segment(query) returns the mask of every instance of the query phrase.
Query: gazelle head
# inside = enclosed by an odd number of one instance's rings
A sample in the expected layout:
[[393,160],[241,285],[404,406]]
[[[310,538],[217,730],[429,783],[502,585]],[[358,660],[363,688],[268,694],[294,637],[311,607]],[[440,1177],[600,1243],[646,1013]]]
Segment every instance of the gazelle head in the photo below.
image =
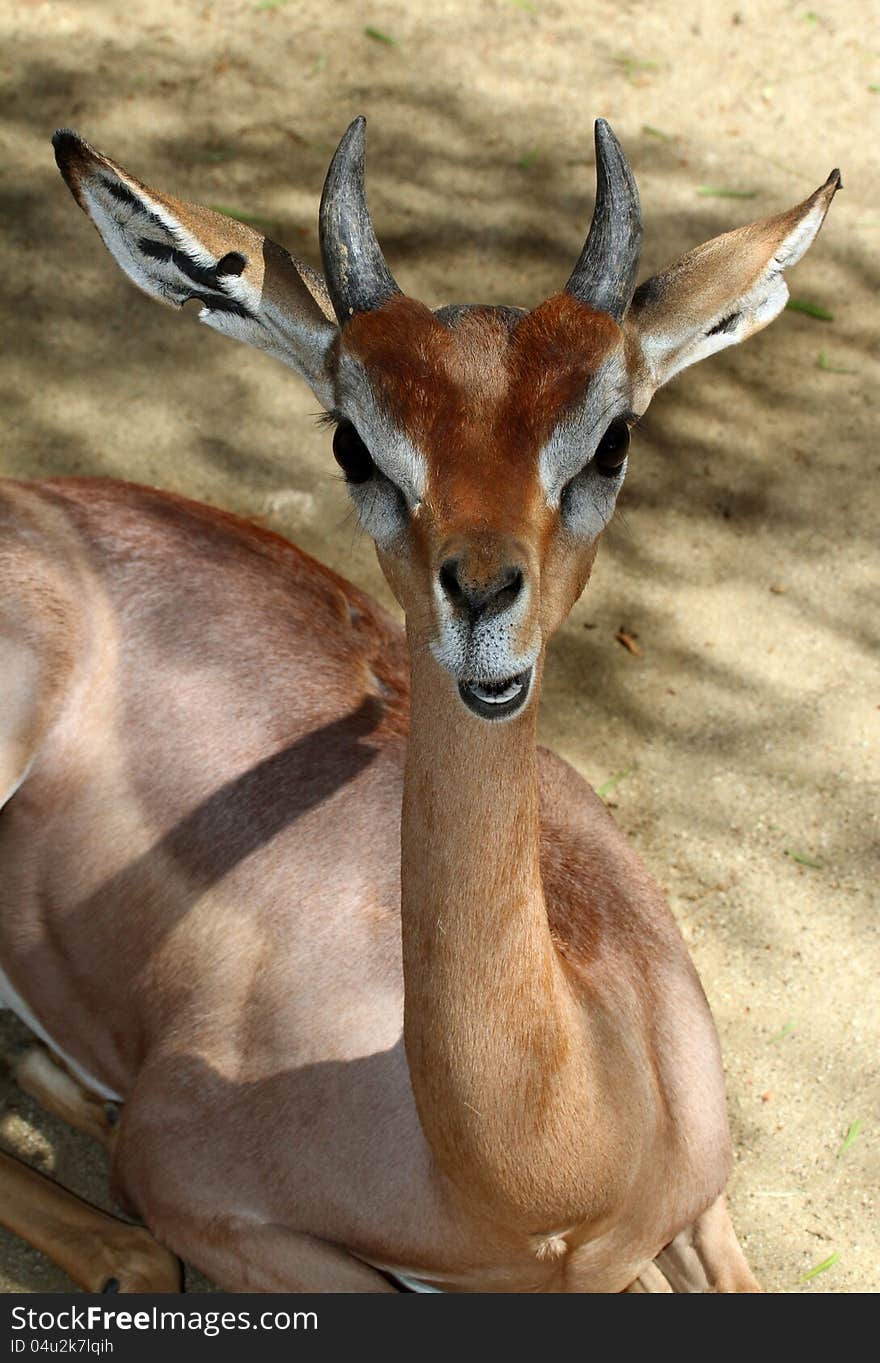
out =
[[175,306],[198,298],[203,322],[279,357],[306,379],[334,423],[333,447],[361,521],[373,538],[387,579],[405,611],[411,649],[430,649],[473,714],[485,719],[510,718],[534,700],[533,676],[547,642],[570,610],[589,577],[600,534],[610,519],[626,470],[631,429],[657,388],[680,369],[761,329],[781,311],[789,293],[782,277],[813,241],[841,180],[838,171],[796,208],[716,237],[635,289],[641,240],[640,205],[632,171],[609,126],[596,123],[597,194],[593,219],[583,251],[564,289],[532,310],[454,305],[435,312],[400,292],[383,257],[367,210],[364,183],[364,119],[350,125],[332,161],[321,202],[320,233],[324,280],[255,229],[149,189],[68,130],[55,134],[56,157],[66,181],[124,271],[146,292]]

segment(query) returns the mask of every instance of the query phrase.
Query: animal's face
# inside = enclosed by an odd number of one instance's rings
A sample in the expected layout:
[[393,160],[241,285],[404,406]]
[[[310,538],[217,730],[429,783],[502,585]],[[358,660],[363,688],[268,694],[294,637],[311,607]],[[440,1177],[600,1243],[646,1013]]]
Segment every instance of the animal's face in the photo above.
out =
[[364,183],[364,123],[361,118],[349,127],[332,161],[322,196],[319,227],[325,278],[243,223],[150,189],[68,130],[55,134],[56,155],[66,181],[124,271],[146,292],[172,305],[201,300],[201,320],[282,360],[303,376],[337,425],[333,444],[363,525],[376,542],[383,569],[406,614],[411,648],[428,649],[456,680],[463,703],[484,720],[508,718],[528,704],[539,656],[589,578],[598,538],[612,513],[625,470],[630,424],[646,408],[654,390],[685,366],[758,331],[783,309],[788,293],[783,274],[813,242],[841,180],[837,170],[803,204],[709,241],[635,289],[642,232],[639,199],[631,168],[607,123],[596,124],[597,192],[591,231],[564,291],[534,309],[446,308],[435,314],[400,293],[383,256],[367,210]]
[[428,647],[459,684],[462,701],[483,718],[509,717],[527,701],[534,663],[587,582],[600,533],[610,519],[624,475],[632,412],[621,329],[607,314],[596,312],[568,294],[557,295],[527,315],[511,309],[449,308],[436,315],[417,302],[397,295],[377,310],[356,315],[343,330],[336,369],[334,449],[362,523],[375,540],[385,575],[406,613],[411,647]]

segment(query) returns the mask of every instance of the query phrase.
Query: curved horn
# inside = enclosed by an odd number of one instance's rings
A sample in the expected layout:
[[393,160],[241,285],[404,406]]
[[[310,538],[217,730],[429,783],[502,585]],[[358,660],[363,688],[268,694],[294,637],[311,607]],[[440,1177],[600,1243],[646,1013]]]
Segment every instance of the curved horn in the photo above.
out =
[[608,123],[602,118],[595,123],[597,189],[593,218],[584,248],[566,287],[566,291],[592,308],[609,313],[616,321],[621,322],[632,298],[639,262],[642,234],[641,209],[637,186],[629,163]]
[[366,119],[361,116],[353,121],[342,138],[331,162],[322,194],[319,219],[319,235],[327,288],[339,322],[342,326],[356,313],[374,310],[400,291],[388,268],[376,237],[367,207],[364,182],[365,138]]

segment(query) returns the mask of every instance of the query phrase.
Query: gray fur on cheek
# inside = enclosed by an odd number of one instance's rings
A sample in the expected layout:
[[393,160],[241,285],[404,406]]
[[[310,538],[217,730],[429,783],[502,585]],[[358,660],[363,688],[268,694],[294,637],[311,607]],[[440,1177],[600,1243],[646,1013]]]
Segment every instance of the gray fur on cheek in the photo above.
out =
[[563,490],[587,464],[608,427],[614,418],[628,412],[631,399],[630,384],[622,349],[614,352],[597,371],[576,406],[564,414],[539,453],[539,476],[549,505],[554,508],[559,506]]
[[384,552],[393,553],[408,525],[408,514],[405,499],[400,489],[380,474],[364,483],[348,484],[348,490],[356,509],[361,526]]
[[397,427],[375,392],[366,369],[359,360],[343,351],[340,357],[336,378],[336,408],[339,414],[352,422],[378,468],[400,491],[411,510],[423,499],[427,482],[427,462],[408,435]]
[[583,539],[592,540],[598,537],[611,520],[627,466],[625,460],[617,477],[611,478],[600,473],[590,464],[565,487],[561,500],[561,514],[564,525],[572,533]]

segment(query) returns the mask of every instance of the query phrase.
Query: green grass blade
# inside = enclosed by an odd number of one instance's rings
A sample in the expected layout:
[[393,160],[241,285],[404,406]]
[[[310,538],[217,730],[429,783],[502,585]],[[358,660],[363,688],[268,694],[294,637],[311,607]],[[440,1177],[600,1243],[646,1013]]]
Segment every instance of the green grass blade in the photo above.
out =
[[660,63],[653,60],[644,60],[628,56],[624,54],[618,54],[612,58],[614,64],[620,68],[628,81],[633,82],[636,75],[640,72],[654,71],[660,69]]
[[854,1143],[858,1138],[862,1129],[862,1124],[860,1120],[855,1120],[850,1125],[842,1143],[837,1151],[836,1158],[840,1158]]
[[831,364],[826,351],[822,349],[819,353],[817,361],[817,368],[824,372],[836,374],[853,374],[857,371],[845,367],[837,366]]
[[786,304],[786,309],[807,315],[819,320],[833,321],[833,314],[823,307],[808,300],[790,297]]
[[673,136],[652,125],[642,125],[642,132],[647,135],[667,142],[673,140]]
[[706,186],[700,186],[697,191],[698,195],[705,197],[712,197],[749,200],[757,197],[758,190],[737,190],[724,187]]
[[784,849],[784,854],[798,864],[802,865],[815,869],[824,869],[823,864],[812,859],[801,853],[788,849]]
[[596,789],[596,794],[602,799],[626,777],[638,768],[638,763],[635,762],[622,772],[613,775],[601,786]]
[[399,42],[390,34],[372,26],[366,26],[364,30],[365,35],[373,40],[389,46],[397,46]]
[[803,1283],[812,1279],[831,1268],[839,1261],[840,1257],[839,1251],[835,1251],[826,1259],[809,1270],[800,1277],[799,1282]]
[[780,1031],[769,1039],[769,1044],[778,1043],[793,1032],[795,1028],[795,1023],[789,1020]]

